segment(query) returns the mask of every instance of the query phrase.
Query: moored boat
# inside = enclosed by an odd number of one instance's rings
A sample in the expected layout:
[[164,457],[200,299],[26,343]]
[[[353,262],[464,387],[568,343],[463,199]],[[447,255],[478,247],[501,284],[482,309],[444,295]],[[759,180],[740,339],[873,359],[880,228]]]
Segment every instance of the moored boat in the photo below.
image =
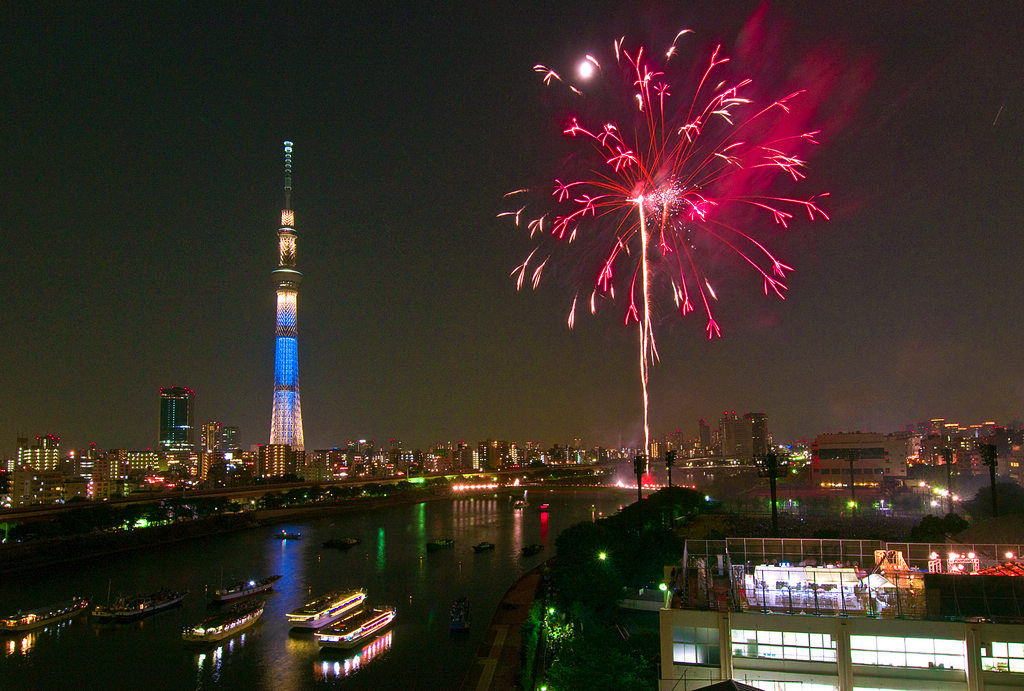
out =
[[427,551],[434,551],[454,547],[454,538],[437,538],[428,542],[426,545]]
[[395,607],[373,608],[375,609],[354,616],[320,630],[316,634],[320,646],[336,648],[351,648],[356,647],[375,637],[390,626],[396,614]]
[[358,589],[345,591],[333,591],[321,596],[286,615],[289,623],[293,628],[319,629],[345,617],[355,614],[361,610],[366,596],[365,590]]
[[188,591],[174,591],[163,589],[151,594],[117,598],[113,604],[96,606],[90,613],[93,618],[102,621],[130,621],[142,618],[181,604]]
[[273,589],[273,584],[283,576],[279,575],[272,575],[261,579],[245,581],[237,581],[224,588],[219,589],[214,592],[214,600],[218,602],[225,602],[247,597]]
[[544,549],[544,545],[535,543],[523,547],[521,551],[524,556],[532,556],[538,553]]
[[434,551],[454,547],[454,538],[435,538],[427,543],[426,546],[428,551]]
[[182,632],[182,638],[186,643],[201,644],[219,641],[247,628],[259,620],[264,611],[265,601],[261,600],[255,600],[246,602],[237,603],[226,609],[205,619],[197,625],[184,628]]
[[21,610],[4,618],[0,618],[0,633],[28,631],[71,618],[83,612],[88,608],[89,602],[88,598],[81,598],[76,596],[69,600],[26,611]]
[[483,541],[473,546],[474,551],[478,553],[495,549],[495,544],[485,541]]
[[275,538],[285,540],[297,540],[302,538],[301,533],[287,532],[283,530],[274,536]]
[[342,538],[333,538],[323,542],[322,545],[325,548],[334,548],[344,550],[348,549],[358,544],[360,544],[361,540],[353,537],[346,537]]
[[456,600],[452,605],[450,609],[450,617],[449,628],[451,632],[456,633],[469,631],[470,627],[470,616],[468,599],[463,597]]

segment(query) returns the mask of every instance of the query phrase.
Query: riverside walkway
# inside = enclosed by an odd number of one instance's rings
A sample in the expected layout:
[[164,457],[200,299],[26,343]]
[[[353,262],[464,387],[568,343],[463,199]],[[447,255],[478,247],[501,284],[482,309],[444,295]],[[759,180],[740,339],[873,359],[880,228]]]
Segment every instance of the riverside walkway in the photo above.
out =
[[522,644],[521,635],[522,626],[529,616],[530,607],[537,593],[541,580],[542,564],[524,575],[510,587],[499,604],[483,641],[461,687],[461,691],[510,691],[520,688],[519,677]]

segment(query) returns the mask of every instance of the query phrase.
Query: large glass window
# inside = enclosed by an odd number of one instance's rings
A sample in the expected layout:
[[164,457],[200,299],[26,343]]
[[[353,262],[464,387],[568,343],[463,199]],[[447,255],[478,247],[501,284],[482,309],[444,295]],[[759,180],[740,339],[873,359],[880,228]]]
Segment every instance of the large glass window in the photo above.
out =
[[720,662],[720,641],[718,628],[673,626],[672,630],[673,640],[673,659],[674,663],[688,664],[711,665],[718,666]]
[[731,634],[733,655],[737,657],[759,658],[823,662],[836,662],[836,644],[831,635],[815,633],[733,629]]
[[966,651],[964,641],[956,639],[944,639],[878,636],[862,636],[854,635],[850,637],[851,643],[851,656],[853,664],[880,666],[947,669],[964,670],[966,666]]
[[982,670],[1005,672],[1024,673],[1024,643],[1018,642],[1004,642],[994,641],[987,647],[982,646]]

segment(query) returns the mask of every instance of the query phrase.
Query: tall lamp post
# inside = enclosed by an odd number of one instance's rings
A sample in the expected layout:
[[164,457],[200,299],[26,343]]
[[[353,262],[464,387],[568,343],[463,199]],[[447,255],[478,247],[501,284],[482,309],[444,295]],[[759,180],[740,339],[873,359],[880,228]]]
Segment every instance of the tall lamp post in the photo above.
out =
[[643,454],[637,454],[634,458],[634,470],[637,481],[638,502],[642,501],[642,477],[646,467],[646,456]]
[[672,487],[671,471],[676,459],[676,450],[666,450],[665,463],[667,474],[667,481],[668,487]]
[[953,454],[951,448],[945,447],[942,451],[946,468],[947,480],[946,488],[948,494],[947,498],[948,514],[953,514],[953,494],[951,484],[951,466]]
[[778,458],[775,452],[771,451],[764,456],[764,460],[769,479],[770,487],[771,508],[772,520],[772,533],[774,537],[779,537],[778,513],[777,504],[777,488],[778,466]]

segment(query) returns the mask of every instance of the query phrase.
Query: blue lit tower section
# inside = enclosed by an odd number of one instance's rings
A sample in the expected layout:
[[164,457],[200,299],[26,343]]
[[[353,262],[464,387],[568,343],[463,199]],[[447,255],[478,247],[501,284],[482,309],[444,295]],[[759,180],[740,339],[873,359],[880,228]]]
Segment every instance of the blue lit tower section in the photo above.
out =
[[272,274],[277,293],[274,395],[270,444],[290,445],[294,450],[303,450],[303,430],[300,403],[297,348],[297,297],[302,275],[296,268],[296,232],[294,228],[294,214],[291,208],[291,194],[292,142],[284,141],[285,172],[285,206],[281,215],[281,226],[278,231],[279,245],[279,264]]

